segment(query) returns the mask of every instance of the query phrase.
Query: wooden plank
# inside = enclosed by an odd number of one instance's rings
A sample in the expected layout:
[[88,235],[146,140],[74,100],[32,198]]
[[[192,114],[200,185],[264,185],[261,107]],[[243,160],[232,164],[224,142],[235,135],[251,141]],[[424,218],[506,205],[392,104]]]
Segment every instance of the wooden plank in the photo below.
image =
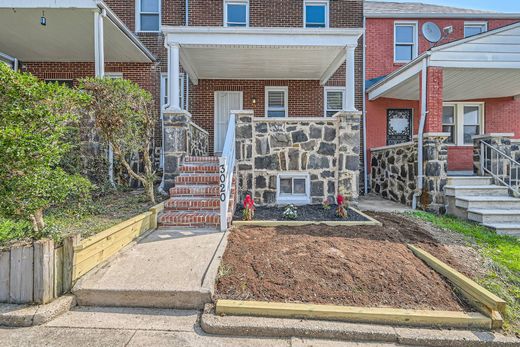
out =
[[377,221],[277,221],[259,220],[257,221],[234,221],[231,223],[235,226],[263,226],[267,227],[286,226],[296,226],[317,225],[340,226],[358,226],[362,225],[369,226],[379,226],[382,224]]
[[409,244],[408,246],[413,253],[436,271],[445,277],[457,287],[461,290],[463,294],[470,296],[470,300],[474,302],[480,303],[488,308],[490,312],[497,311],[504,314],[506,307],[506,302],[497,296],[481,286],[466,276],[444,263],[427,252],[419,248]]
[[0,251],[0,302],[4,302],[4,303],[9,301],[9,293],[10,271],[10,253],[7,249],[7,251]]
[[158,225],[158,217],[160,213],[164,210],[164,203],[160,203],[160,204],[154,206],[150,208],[150,212],[152,212],[150,227],[150,229],[157,229]]
[[68,292],[72,289],[73,283],[73,272],[75,260],[74,258],[75,254],[74,249],[80,242],[80,235],[72,235],[65,238],[63,242],[63,289],[64,294]]
[[63,247],[59,247],[54,250],[54,289],[53,287],[54,293],[54,298],[60,297],[63,293]]
[[333,320],[367,323],[388,324],[399,324],[415,326],[424,326],[490,329],[492,324],[491,319],[479,313],[471,313],[452,311],[438,311],[383,308],[352,307],[348,306],[323,305],[269,302],[224,300],[218,300],[216,304],[216,314],[272,317],[283,318],[299,318]]
[[34,302],[37,303],[44,304],[48,303],[53,299],[54,293],[54,242],[51,240],[40,240],[34,243]]
[[10,261],[11,265],[10,274],[10,303],[31,303],[33,300],[33,247],[32,246],[15,246],[11,248],[11,253]]

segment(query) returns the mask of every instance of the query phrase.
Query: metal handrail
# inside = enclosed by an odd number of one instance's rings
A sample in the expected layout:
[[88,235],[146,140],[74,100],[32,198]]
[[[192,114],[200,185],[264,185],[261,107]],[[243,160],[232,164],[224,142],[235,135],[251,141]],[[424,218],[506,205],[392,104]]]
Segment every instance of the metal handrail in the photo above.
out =
[[513,195],[520,196],[520,163],[513,159],[513,158],[497,148],[481,140],[480,167],[482,173],[491,175],[494,179],[496,181],[509,188]]
[[227,231],[227,216],[229,208],[229,202],[232,191],[232,184],[235,165],[236,149],[235,144],[235,121],[236,117],[235,114],[230,114],[225,141],[221,157],[219,159],[220,204],[220,231]]

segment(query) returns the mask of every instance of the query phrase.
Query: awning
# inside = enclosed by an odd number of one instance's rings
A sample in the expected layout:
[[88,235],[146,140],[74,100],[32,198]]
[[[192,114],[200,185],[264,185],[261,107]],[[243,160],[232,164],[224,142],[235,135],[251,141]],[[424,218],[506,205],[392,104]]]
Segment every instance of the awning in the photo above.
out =
[[[103,20],[104,58],[105,62],[150,62],[156,59],[145,47],[104,3],[96,0],[30,0],[26,1],[0,0],[0,52],[14,57],[21,61],[34,62],[91,62],[95,61],[94,42],[94,11],[105,11],[106,15]],[[46,25],[40,25],[40,19],[43,15],[46,19]]]
[[383,79],[371,87],[367,91],[370,101],[382,97],[393,98],[407,100],[419,100],[420,95],[419,78],[424,59],[428,59],[428,66],[443,67],[443,101],[456,101],[515,96],[520,95],[520,22],[505,27],[436,47],[424,53],[416,59]]
[[177,44],[180,48],[180,58],[181,64],[188,73],[192,82],[201,79],[277,79],[281,80],[292,79],[320,80],[323,85],[346,60],[346,46],[357,46],[359,37],[363,34],[363,29],[316,29],[294,28],[267,28],[185,27],[162,27],[166,37],[166,45]]

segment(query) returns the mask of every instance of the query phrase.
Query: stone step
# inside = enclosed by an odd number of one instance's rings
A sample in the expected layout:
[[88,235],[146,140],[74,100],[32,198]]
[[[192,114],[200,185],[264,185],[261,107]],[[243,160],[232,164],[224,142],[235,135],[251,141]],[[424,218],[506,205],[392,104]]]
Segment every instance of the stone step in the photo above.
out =
[[159,225],[164,226],[172,226],[193,227],[212,228],[216,228],[220,226],[220,211],[166,211],[159,216]]
[[180,172],[183,173],[218,173],[219,168],[218,164],[214,163],[186,163],[180,167]]
[[214,184],[206,185],[201,184],[195,185],[178,184],[174,187],[170,188],[169,192],[171,197],[186,196],[211,197],[218,197],[220,194],[220,187]]
[[479,176],[449,176],[447,179],[447,185],[452,186],[480,186],[491,185],[493,180],[489,177]]
[[211,197],[189,196],[182,197],[177,197],[171,198],[165,202],[165,210],[178,210],[176,211],[185,210],[212,210],[216,211],[220,209],[220,199],[217,197]]
[[470,186],[461,186],[445,185],[445,192],[446,196],[453,196],[457,197],[462,196],[509,196],[509,192],[507,187],[505,187],[494,185]]
[[485,226],[494,230],[499,234],[503,235],[507,235],[516,237],[520,237],[520,223],[490,223],[492,222],[483,224]]
[[220,178],[219,174],[215,173],[205,173],[207,174],[199,173],[194,173],[186,174],[188,173],[183,173],[175,178],[175,185],[182,184],[187,184],[196,185],[200,184],[204,185],[209,184],[215,184],[215,185],[219,184],[219,180]]
[[184,163],[218,163],[219,161],[219,157],[213,156],[208,156],[204,157],[198,156],[186,156],[184,159]]
[[484,224],[493,223],[520,223],[520,213],[518,210],[498,209],[469,209],[468,212],[468,219],[474,221]]
[[516,209],[520,214],[520,199],[515,198],[506,196],[456,196],[456,206],[460,208],[469,209],[480,209],[484,208],[491,209]]

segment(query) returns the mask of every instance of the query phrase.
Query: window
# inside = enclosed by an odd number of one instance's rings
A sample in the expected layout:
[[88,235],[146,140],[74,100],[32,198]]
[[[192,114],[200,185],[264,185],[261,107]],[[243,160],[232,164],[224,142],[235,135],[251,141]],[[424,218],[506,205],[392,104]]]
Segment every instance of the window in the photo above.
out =
[[249,24],[249,4],[247,0],[225,0],[224,13],[224,26],[231,27],[247,27]]
[[483,133],[483,103],[450,103],[443,106],[443,132],[451,133],[446,143],[459,146],[473,145],[473,141],[472,137]]
[[417,57],[417,22],[400,22],[395,24],[394,29],[394,62],[409,62]]
[[308,173],[285,173],[283,174],[279,174],[277,178],[277,203],[285,203],[306,204],[310,202],[310,182]]
[[121,72],[106,72],[104,76],[105,78],[114,79],[122,79],[123,77],[123,73]]
[[265,101],[266,117],[288,117],[288,87],[266,87],[265,92]]
[[137,2],[136,7],[137,11],[136,22],[136,31],[149,32],[158,32],[160,29],[160,16],[161,0],[136,0]]
[[329,4],[328,0],[311,0],[305,1],[304,10],[304,26],[307,28],[325,28],[329,26]]
[[487,23],[485,22],[466,22],[464,25],[464,38],[480,34],[487,31]]
[[344,110],[345,91],[344,88],[325,88],[325,117],[331,117],[340,111]]

